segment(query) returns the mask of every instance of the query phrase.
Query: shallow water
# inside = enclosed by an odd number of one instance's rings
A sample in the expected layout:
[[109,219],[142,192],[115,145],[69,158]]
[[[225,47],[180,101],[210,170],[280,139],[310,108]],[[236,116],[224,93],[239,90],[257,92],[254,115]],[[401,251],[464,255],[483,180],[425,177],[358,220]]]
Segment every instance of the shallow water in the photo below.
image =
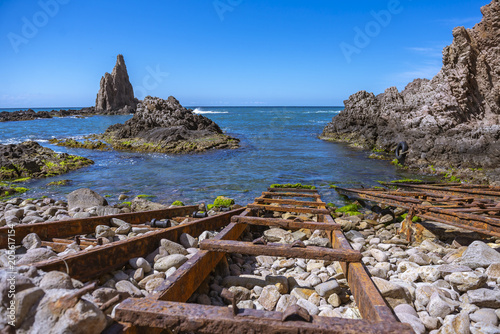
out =
[[[241,139],[241,148],[234,150],[219,150],[187,155],[147,154],[124,152],[105,152],[80,149],[71,149],[50,145],[47,141],[52,138],[79,137],[90,134],[104,132],[108,126],[128,120],[131,116],[95,116],[82,119],[71,117],[0,123],[0,144],[17,143],[27,140],[34,140],[59,152],[66,152],[87,157],[95,161],[94,165],[60,176],[26,182],[24,186],[31,189],[24,197],[39,197],[43,195],[60,198],[77,188],[88,187],[103,195],[112,195],[108,200],[115,204],[120,193],[131,195],[148,194],[155,195],[158,202],[170,203],[175,200],[181,200],[188,204],[212,200],[219,195],[234,197],[238,204],[248,204],[272,183],[295,183],[312,184],[318,187],[324,200],[338,203],[342,200],[329,185],[333,183],[342,186],[377,185],[376,180],[388,180],[413,176],[399,171],[386,161],[368,159],[369,152],[353,149],[341,144],[322,141],[317,138],[323,128],[342,108],[332,107],[204,107],[194,109],[198,113],[203,114],[216,122],[227,133]],[[68,186],[46,186],[50,181],[68,179],[74,181]]]

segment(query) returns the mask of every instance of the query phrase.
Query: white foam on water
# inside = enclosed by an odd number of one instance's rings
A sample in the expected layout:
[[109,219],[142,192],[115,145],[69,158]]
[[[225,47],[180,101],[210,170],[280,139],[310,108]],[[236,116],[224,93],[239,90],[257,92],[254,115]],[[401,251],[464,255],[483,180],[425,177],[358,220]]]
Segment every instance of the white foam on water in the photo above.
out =
[[198,108],[195,108],[193,111],[193,113],[198,114],[227,114],[230,112],[226,111],[208,111],[202,110]]

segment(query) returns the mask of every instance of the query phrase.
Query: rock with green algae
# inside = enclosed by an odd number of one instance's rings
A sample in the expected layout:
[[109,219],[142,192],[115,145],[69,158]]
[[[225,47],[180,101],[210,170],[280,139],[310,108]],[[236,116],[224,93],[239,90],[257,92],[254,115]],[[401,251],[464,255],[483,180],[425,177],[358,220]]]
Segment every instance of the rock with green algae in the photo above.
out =
[[21,182],[29,178],[40,178],[58,175],[90,165],[94,163],[92,160],[86,158],[65,153],[59,154],[48,148],[43,147],[36,142],[30,141],[18,144],[0,145],[0,154],[3,158],[0,162],[0,180],[12,180]]

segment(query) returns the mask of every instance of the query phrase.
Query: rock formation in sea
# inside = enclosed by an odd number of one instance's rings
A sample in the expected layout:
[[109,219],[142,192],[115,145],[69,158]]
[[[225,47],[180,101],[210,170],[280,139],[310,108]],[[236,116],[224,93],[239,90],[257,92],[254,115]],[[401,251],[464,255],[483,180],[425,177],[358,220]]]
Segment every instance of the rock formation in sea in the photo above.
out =
[[108,113],[106,114],[129,113],[135,111],[137,101],[134,96],[133,88],[129,80],[129,78],[123,55],[119,54],[117,57],[117,62],[111,74],[106,71],[105,75],[101,78],[99,91],[97,95],[95,108],[97,112]]
[[63,146],[105,150],[109,149],[145,152],[176,153],[200,152],[212,149],[235,148],[239,147],[239,140],[224,134],[218,125],[206,117],[196,114],[190,109],[186,109],[172,95],[166,100],[156,97],[147,96],[143,101],[138,104],[136,112],[132,118],[123,124],[116,124],[109,127],[104,134],[89,136],[82,142],[73,139],[59,140],[52,140],[51,143]]
[[90,165],[94,163],[92,160],[86,158],[65,153],[59,154],[48,148],[43,147],[36,142],[28,141],[23,143],[6,145],[0,144],[0,180],[10,180],[22,178],[40,178],[58,175]]
[[443,68],[432,80],[417,79],[412,82],[400,93],[395,87],[388,88],[384,93],[376,96],[372,93],[361,91],[351,96],[345,102],[345,109],[326,126],[321,136],[324,139],[344,142],[370,149],[394,150],[399,141],[407,141],[409,148],[406,164],[412,167],[425,168],[432,165],[447,168],[485,168],[490,179],[500,179],[500,0],[493,0],[490,4],[481,8],[483,19],[470,30],[460,26],[453,30],[454,42],[443,50]]

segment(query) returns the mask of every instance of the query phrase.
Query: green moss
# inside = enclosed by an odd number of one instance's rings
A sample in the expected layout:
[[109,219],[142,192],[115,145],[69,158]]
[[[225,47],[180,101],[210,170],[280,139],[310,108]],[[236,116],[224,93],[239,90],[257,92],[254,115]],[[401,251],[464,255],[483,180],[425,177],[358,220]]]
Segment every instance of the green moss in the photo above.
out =
[[363,214],[357,211],[349,211],[347,212],[343,212],[346,214],[350,216],[354,216],[361,215]]
[[113,196],[111,195],[107,194],[103,196],[106,198],[110,198]]
[[138,198],[153,198],[157,196],[154,195],[141,194],[136,197]]
[[308,189],[316,189],[316,187],[311,185],[303,185],[299,183],[295,184],[292,184],[288,183],[286,184],[273,184],[269,187],[274,188],[289,188]]
[[45,195],[44,195],[40,198],[44,199],[49,197]]
[[330,207],[336,207],[333,203],[329,203],[325,206]]
[[358,212],[358,210],[362,207],[358,204],[354,203],[355,204],[350,204],[342,207],[335,210],[335,212],[340,213],[354,212]]
[[214,201],[213,205],[217,207],[230,207],[230,206],[235,204],[235,200],[224,196],[218,196]]
[[339,187],[335,185],[334,185],[330,185],[329,187],[333,189],[335,189]]
[[28,191],[30,189],[23,187],[15,187],[14,189],[16,193],[24,193]]
[[386,151],[383,149],[379,149],[375,147],[375,148],[372,149],[372,152],[377,153],[382,153]]
[[[415,216],[412,218],[412,222],[415,223],[420,222],[421,220],[421,218],[417,216]],[[406,219],[406,218],[408,214],[406,213],[402,215],[401,214],[401,218],[403,218],[403,220]]]
[[385,188],[378,186],[374,186],[373,189],[382,190],[386,189]]
[[178,206],[184,206],[184,203],[178,200],[174,201],[171,205]]
[[10,182],[14,183],[18,183],[27,181],[31,179],[31,177],[24,177],[26,178],[22,178],[16,179]]
[[420,183],[424,181],[417,179],[399,179],[401,180],[395,180],[389,182],[391,183]]
[[131,202],[129,201],[125,202],[122,202],[121,205],[125,205],[130,207],[131,206]]
[[208,204],[207,207],[208,210],[211,210],[214,206],[214,204]]
[[47,186],[64,186],[69,184],[70,182],[71,184],[71,180],[60,180],[58,181],[54,181],[47,184]]

